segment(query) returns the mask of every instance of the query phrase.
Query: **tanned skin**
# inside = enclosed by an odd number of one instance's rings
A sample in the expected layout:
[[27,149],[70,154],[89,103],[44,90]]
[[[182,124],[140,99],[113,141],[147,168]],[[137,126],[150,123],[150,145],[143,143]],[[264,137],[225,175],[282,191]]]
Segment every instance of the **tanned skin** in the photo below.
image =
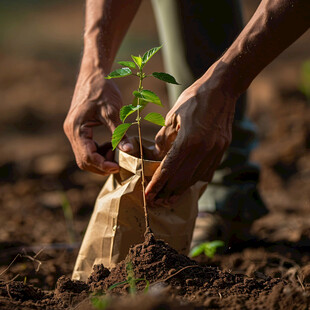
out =
[[[238,37],[221,58],[208,69],[204,75],[182,93],[174,106],[166,116],[166,126],[159,131],[156,137],[156,146],[157,156],[163,160],[146,189],[146,195],[149,203],[165,200],[172,203],[190,186],[199,180],[210,181],[225,151],[230,144],[236,100],[249,86],[254,78],[275,58],[310,27],[310,0],[262,0],[254,15]],[[87,0],[86,9],[86,21],[84,41],[85,47],[80,72],[71,106],[64,125],[65,132],[71,143],[79,168],[102,174],[118,173],[119,166],[114,161],[110,151],[104,159],[97,151],[96,145],[92,138],[92,127],[104,124],[113,131],[120,122],[118,113],[122,103],[120,94],[114,83],[103,78],[109,73],[116,53],[130,23],[139,7],[141,0]],[[132,151],[132,146],[125,136],[119,147],[126,152]]]

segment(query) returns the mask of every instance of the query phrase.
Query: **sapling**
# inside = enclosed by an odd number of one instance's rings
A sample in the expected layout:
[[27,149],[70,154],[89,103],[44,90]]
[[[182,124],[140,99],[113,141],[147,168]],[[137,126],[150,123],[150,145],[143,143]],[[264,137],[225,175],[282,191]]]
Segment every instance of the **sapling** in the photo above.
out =
[[149,281],[143,278],[135,278],[135,276],[132,263],[131,262],[127,262],[126,264],[126,268],[127,278],[126,280],[115,284],[110,286],[108,289],[108,291],[110,291],[117,287],[118,287],[125,284],[129,284],[129,291],[130,295],[135,296],[137,291],[136,286],[137,283],[142,281],[146,283],[145,284],[144,293],[147,293],[150,285]]
[[[114,130],[111,141],[113,150],[115,149],[126,133],[129,128],[133,125],[137,125],[138,129],[139,144],[141,164],[143,204],[145,216],[146,232],[149,228],[149,223],[146,203],[145,190],[145,181],[144,166],[143,162],[144,158],[143,153],[142,140],[141,119],[142,121],[141,113],[148,103],[153,103],[157,105],[162,106],[161,100],[155,93],[150,90],[143,89],[143,79],[150,77],[154,77],[162,81],[173,84],[179,85],[174,77],[169,74],[161,72],[154,72],[148,75],[144,73],[144,67],[149,60],[160,50],[161,46],[155,47],[149,50],[142,56],[136,56],[130,55],[133,61],[121,61],[117,62],[123,67],[112,72],[105,79],[120,78],[130,76],[134,76],[138,77],[139,81],[137,90],[133,91],[133,99],[132,104],[123,106],[120,111],[120,119],[123,123]],[[150,112],[143,119],[147,121],[160,126],[165,126],[165,122],[164,118],[160,113]],[[133,113],[136,113],[136,117],[135,122],[125,123],[126,118]],[[134,69],[137,72],[133,72]]]

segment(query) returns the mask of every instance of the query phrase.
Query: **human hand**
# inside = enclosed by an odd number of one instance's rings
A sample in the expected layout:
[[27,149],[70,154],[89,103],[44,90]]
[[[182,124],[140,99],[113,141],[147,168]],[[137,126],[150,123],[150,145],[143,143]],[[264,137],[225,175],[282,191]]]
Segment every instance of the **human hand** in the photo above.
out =
[[224,153],[231,141],[232,124],[237,96],[232,94],[225,85],[226,81],[221,78],[221,69],[218,73],[217,63],[207,71],[205,75],[184,91],[178,99],[175,105],[169,112],[166,117],[166,126],[159,131],[156,137],[156,146],[158,158],[164,158],[160,166],[156,171],[146,189],[146,196],[149,203],[160,202],[165,201],[172,204],[185,190],[199,180],[209,182],[212,178],[214,172],[219,164]]
[[[119,172],[119,167],[117,163],[113,162],[113,154],[111,149],[104,156],[99,153],[97,144],[93,139],[93,127],[104,125],[112,132],[121,122],[119,118],[119,111],[122,105],[122,101],[120,93],[113,81],[104,79],[104,74],[102,70],[91,65],[82,64],[70,109],[64,123],[64,130],[71,144],[76,160],[77,164],[81,169],[104,175]],[[125,135],[118,147],[125,152],[129,152],[134,148]]]

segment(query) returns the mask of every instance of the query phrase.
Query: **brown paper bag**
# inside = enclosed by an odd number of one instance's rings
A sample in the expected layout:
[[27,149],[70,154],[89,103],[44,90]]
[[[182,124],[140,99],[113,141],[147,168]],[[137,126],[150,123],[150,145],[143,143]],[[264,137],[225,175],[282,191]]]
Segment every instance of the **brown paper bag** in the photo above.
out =
[[[141,180],[141,159],[123,152],[117,149],[115,156],[115,160],[121,168],[119,173],[110,175],[99,195],[78,255],[72,278],[78,280],[86,280],[90,274],[94,265],[101,264],[110,269],[126,257],[130,246],[140,243],[144,241],[145,224]],[[195,222],[198,210],[198,199],[208,183],[198,182],[186,191],[174,205],[159,205],[148,208],[150,226],[156,238],[164,240],[182,254],[188,254]],[[160,161],[144,160],[144,167],[147,183],[159,165]],[[153,143],[143,140],[145,157],[152,153]],[[134,147],[138,150],[137,140],[133,140]]]

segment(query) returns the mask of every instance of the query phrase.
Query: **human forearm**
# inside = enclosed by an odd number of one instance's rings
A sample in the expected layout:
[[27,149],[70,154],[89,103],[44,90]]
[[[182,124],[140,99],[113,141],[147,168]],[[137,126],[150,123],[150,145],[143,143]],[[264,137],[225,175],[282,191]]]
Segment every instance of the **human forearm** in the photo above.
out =
[[138,9],[141,2],[141,0],[132,0],[128,1],[120,0],[87,0],[86,3],[85,29],[84,36],[84,49],[83,62],[101,68],[105,73],[109,73],[115,56],[128,28]]
[[245,91],[259,72],[308,29],[310,25],[310,0],[263,0],[256,11],[254,15],[235,41],[219,60],[217,66],[223,73],[224,77],[227,81],[227,87],[230,92],[239,94]]
[[[122,105],[122,100],[119,91],[114,83],[105,79],[105,76],[109,73],[115,56],[125,34],[139,6],[141,0],[86,0],[86,17],[84,39],[84,52],[79,75],[72,100],[70,109],[64,123],[64,130],[72,146],[76,159],[77,164],[81,169],[104,175],[112,173],[117,173],[119,169],[118,165],[113,161],[113,157],[111,149],[103,154],[98,146],[93,137],[93,127],[104,125],[112,132],[120,124],[119,111]],[[130,151],[132,146],[125,135],[119,146],[124,151]]]

